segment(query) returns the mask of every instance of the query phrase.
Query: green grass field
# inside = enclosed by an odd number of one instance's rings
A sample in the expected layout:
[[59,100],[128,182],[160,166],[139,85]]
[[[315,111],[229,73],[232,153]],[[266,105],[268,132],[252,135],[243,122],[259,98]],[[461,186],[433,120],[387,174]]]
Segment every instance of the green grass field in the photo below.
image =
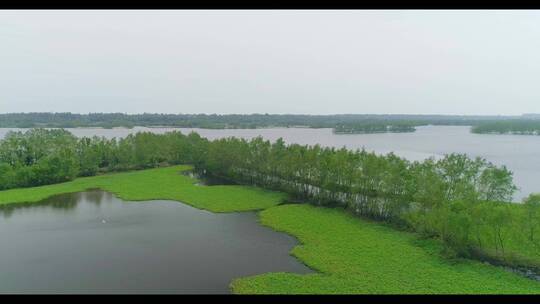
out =
[[260,213],[262,223],[280,231],[286,232],[297,237],[303,245],[294,247],[292,253],[310,267],[319,271],[320,274],[301,275],[286,273],[271,273],[235,280],[231,285],[235,293],[310,293],[367,294],[371,293],[398,294],[406,293],[421,294],[442,293],[477,294],[500,293],[540,293],[540,283],[508,272],[500,268],[473,261],[451,262],[441,257],[438,253],[440,249],[437,242],[432,240],[419,240],[415,234],[400,232],[380,224],[360,219],[342,210],[306,205],[283,205],[266,209]]
[[196,180],[181,174],[181,171],[192,169],[190,166],[174,166],[171,167],[128,172],[81,178],[65,183],[28,188],[12,189],[0,192],[0,204],[30,202],[35,202],[56,194],[77,192],[93,188],[98,188],[108,191],[125,200],[135,201],[159,199],[180,201],[198,208],[216,212],[224,212],[258,210],[263,209],[279,204],[285,195],[281,193],[269,191],[253,187],[232,185],[224,186],[195,186]]
[[164,199],[180,201],[202,209],[218,212],[260,210],[261,223],[277,230],[286,232],[297,237],[302,244],[293,249],[292,254],[319,273],[304,275],[286,273],[270,273],[236,279],[230,284],[234,293],[377,293],[390,293],[394,294],[409,293],[459,293],[463,294],[512,293],[540,293],[540,282],[527,279],[499,268],[473,261],[450,262],[440,256],[437,241],[420,240],[415,234],[397,231],[377,223],[357,218],[342,210],[304,205],[278,205],[286,195],[245,186],[197,186],[195,180],[181,174],[180,171],[190,169],[189,165],[80,178],[68,183],[30,188],[0,191],[0,204],[23,202],[35,202],[55,194],[80,191],[92,188],[99,188],[109,191],[126,200],[141,200]]

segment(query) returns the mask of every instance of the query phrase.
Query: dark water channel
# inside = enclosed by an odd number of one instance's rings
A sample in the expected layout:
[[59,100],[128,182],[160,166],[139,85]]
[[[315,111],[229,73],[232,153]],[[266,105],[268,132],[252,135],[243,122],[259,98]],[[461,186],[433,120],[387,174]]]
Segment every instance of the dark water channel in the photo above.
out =
[[238,184],[233,181],[226,179],[218,177],[205,174],[207,172],[201,172],[193,170],[186,170],[188,171],[183,171],[179,173],[181,174],[190,177],[197,180],[196,186],[197,185],[205,186],[220,185],[234,185]]
[[161,200],[138,202],[126,202],[107,192],[94,190],[56,196],[36,204],[15,204],[0,207],[0,293],[230,293],[229,283],[236,278],[268,272],[286,272],[307,273],[312,271],[288,253],[298,242],[292,237],[260,225],[256,213],[251,212],[220,214],[200,210],[178,202]]

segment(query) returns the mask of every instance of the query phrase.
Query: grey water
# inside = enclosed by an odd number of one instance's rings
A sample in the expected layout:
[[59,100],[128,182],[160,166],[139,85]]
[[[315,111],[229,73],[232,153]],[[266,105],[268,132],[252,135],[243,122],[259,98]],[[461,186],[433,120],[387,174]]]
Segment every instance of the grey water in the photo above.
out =
[[[190,128],[150,128],[138,127],[131,129],[120,128],[110,129],[94,129],[76,128],[68,130],[77,136],[88,136],[123,137],[136,132],[145,131],[157,133],[163,133],[174,130],[178,130],[185,134],[194,131],[205,137],[212,139],[234,136],[249,139],[258,136],[274,141],[281,137],[287,143],[292,143],[327,146],[340,148],[359,149],[363,148],[381,154],[392,152],[410,160],[420,160],[430,157],[439,158],[450,153],[463,153],[473,157],[479,156],[498,165],[506,165],[514,174],[514,180],[519,189],[513,198],[517,202],[532,192],[540,192],[540,136],[530,135],[511,135],[477,134],[470,133],[470,126],[423,126],[417,128],[417,132],[409,133],[345,134],[333,134],[332,129],[288,128],[246,129],[226,129],[222,130]],[[0,139],[6,132],[10,129],[0,129]]]
[[313,271],[288,253],[297,243],[295,238],[259,224],[256,213],[250,212],[218,214],[194,208],[179,202],[162,200],[135,202],[124,201],[107,192],[93,190],[55,196],[38,203],[4,205],[0,207],[0,293],[193,293],[197,294],[230,293],[229,285],[233,279],[270,272],[285,272],[308,273]]
[[222,185],[237,185],[237,183],[233,181],[226,179],[206,174],[203,172],[198,172],[194,170],[188,170],[186,171],[182,171],[180,174],[190,177],[197,180],[196,186],[197,185],[203,186]]

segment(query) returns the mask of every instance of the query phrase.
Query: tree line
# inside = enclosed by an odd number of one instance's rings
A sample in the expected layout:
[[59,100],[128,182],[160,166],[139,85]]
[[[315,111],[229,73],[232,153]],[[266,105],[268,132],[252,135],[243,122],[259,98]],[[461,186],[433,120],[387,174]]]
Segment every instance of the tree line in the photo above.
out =
[[324,206],[335,206],[342,207],[355,214],[414,231],[426,237],[434,237],[442,240],[445,255],[456,257],[480,257],[505,263],[537,267],[540,263],[540,239],[536,236],[540,223],[540,195],[531,195],[521,204],[510,203],[517,188],[513,182],[513,173],[504,166],[497,166],[479,157],[472,159],[463,154],[449,154],[438,160],[431,158],[421,161],[409,161],[394,154],[378,155],[372,152],[295,144],[286,145],[282,139],[272,143],[259,137],[249,141],[233,137],[209,141],[204,159],[196,168],[214,175],[241,183],[286,192],[297,200]]
[[396,133],[411,132],[415,132],[416,130],[415,126],[425,125],[421,122],[407,121],[398,121],[394,122],[386,121],[376,121],[370,120],[363,122],[359,123],[339,124],[334,127],[333,133],[338,134],[346,134],[379,133]]
[[98,113],[80,114],[66,112],[68,113],[12,113],[0,114],[0,127],[9,128],[37,128],[41,127],[54,128],[94,127],[112,128],[114,127],[159,126],[218,129],[233,128],[294,127],[298,126],[314,128],[333,128],[336,134],[353,133],[402,132],[414,132],[414,127],[425,125],[475,125],[488,121],[498,121],[502,119],[513,118],[518,116],[476,116],[442,115],[358,114],[316,115],[282,114],[229,114],[225,115],[211,114],[166,114],[150,113],[136,114],[112,113]]
[[69,181],[80,176],[92,176],[97,174],[109,172],[142,169],[184,163],[197,163],[201,161],[196,158],[203,154],[198,151],[192,151],[189,149],[202,149],[204,145],[197,143],[206,141],[194,132],[186,136],[178,132],[172,132],[161,135],[157,135],[149,132],[138,133],[121,139],[107,139],[103,137],[88,137],[78,138],[66,130],[60,129],[31,129],[25,132],[8,132],[4,139],[0,141],[0,190],[22,187],[29,187]]
[[480,134],[484,133],[507,134],[534,135],[540,135],[540,119],[521,119],[519,120],[509,120],[497,121],[483,122],[476,125],[472,127],[471,132]]
[[260,137],[248,140],[231,137],[210,141],[193,132],[185,135],[177,131],[160,134],[141,132],[119,139],[108,139],[101,137],[77,138],[65,130],[32,129],[25,132],[10,132],[0,143],[0,189],[34,186],[69,181],[78,176],[90,176],[107,172],[140,169],[179,164],[192,164],[197,171],[237,182],[285,192],[294,200],[330,207],[341,207],[357,215],[384,222],[397,227],[414,231],[426,236],[440,239],[448,255],[455,256],[491,258],[504,261],[535,264],[540,253],[540,239],[537,235],[540,218],[540,195],[530,195],[523,204],[509,204],[516,189],[511,172],[505,166],[497,166],[481,158],[470,158],[462,154],[449,154],[438,160],[432,158],[421,161],[409,161],[392,153],[380,155],[362,150],[339,149],[328,147],[287,144],[281,139],[272,143]]

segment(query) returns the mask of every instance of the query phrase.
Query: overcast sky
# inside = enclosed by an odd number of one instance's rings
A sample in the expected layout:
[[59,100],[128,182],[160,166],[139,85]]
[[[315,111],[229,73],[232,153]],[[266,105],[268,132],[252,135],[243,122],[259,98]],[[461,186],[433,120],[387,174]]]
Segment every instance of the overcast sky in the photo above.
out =
[[0,11],[0,112],[113,112],[136,113],[294,113],[317,114],[352,113],[459,114],[517,114],[540,111],[540,11],[278,11],[63,11]]

